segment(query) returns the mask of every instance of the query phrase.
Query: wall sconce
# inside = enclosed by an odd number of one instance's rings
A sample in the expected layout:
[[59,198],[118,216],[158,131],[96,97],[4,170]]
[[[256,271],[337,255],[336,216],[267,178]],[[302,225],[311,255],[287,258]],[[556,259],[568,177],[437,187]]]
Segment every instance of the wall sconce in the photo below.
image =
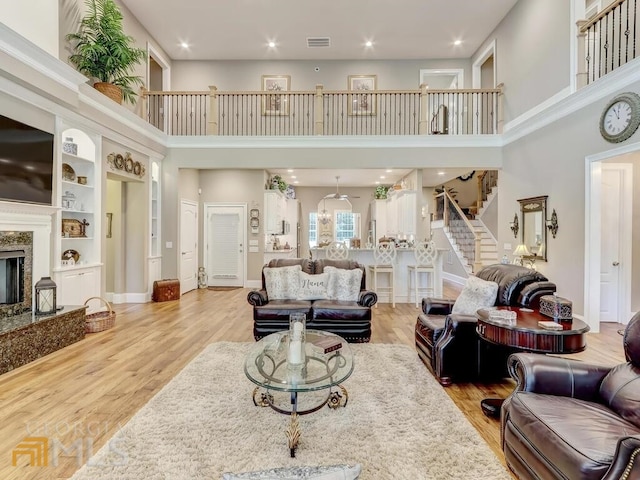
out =
[[510,228],[514,235],[514,238],[517,238],[518,233],[519,229],[518,214],[517,216],[517,212],[514,216],[514,220],[511,222],[510,223]]
[[557,215],[555,209],[553,209],[552,214],[550,219],[546,221],[546,225],[548,230],[549,230],[552,235],[553,238],[556,238],[556,236],[558,229],[558,224]]

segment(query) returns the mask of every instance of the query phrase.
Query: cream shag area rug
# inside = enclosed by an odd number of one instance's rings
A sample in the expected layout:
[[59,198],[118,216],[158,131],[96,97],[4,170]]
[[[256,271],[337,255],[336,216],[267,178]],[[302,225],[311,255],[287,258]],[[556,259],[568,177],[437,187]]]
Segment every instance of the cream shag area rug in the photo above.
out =
[[348,406],[333,410],[325,407],[317,412],[299,417],[302,435],[296,458],[290,458],[284,433],[290,418],[271,409],[253,406],[251,395],[254,386],[243,373],[244,357],[250,345],[246,343],[221,342],[211,344],[156,395],[82,468],[72,478],[76,480],[117,479],[220,479],[223,472],[242,472],[277,467],[307,465],[362,464],[361,480],[410,479],[510,479],[511,477],[476,431],[418,359],[416,352],[408,346],[384,344],[352,344],[355,358],[355,371],[344,384],[349,394]]

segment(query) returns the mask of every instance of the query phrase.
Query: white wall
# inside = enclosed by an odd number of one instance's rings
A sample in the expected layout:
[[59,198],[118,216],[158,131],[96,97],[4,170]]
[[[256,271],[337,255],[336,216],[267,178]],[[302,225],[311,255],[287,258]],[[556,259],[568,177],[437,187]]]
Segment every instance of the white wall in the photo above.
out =
[[[396,60],[374,61],[193,61],[174,61],[172,71],[172,90],[206,91],[210,85],[215,85],[220,90],[234,91],[241,90],[256,91],[261,90],[261,75],[291,75],[291,90],[315,90],[316,84],[322,84],[325,89],[347,90],[348,75],[369,74],[377,74],[377,88],[381,90],[396,89],[419,89],[419,69],[448,68],[463,68],[470,73],[469,59],[453,60],[412,60],[402,61]],[[465,80],[470,87],[470,74],[467,74]],[[317,66],[319,71],[314,71]]]
[[492,41],[496,40],[496,84],[504,83],[504,117],[505,123],[514,119],[570,86],[570,67],[571,63],[570,40],[570,31],[571,21],[569,1],[547,0],[519,0],[513,8],[472,57],[474,62]]
[[58,2],[49,0],[30,0],[28,1],[9,1],[3,2],[0,12],[0,22],[1,22],[56,58],[58,57],[58,22],[51,20],[58,18]]

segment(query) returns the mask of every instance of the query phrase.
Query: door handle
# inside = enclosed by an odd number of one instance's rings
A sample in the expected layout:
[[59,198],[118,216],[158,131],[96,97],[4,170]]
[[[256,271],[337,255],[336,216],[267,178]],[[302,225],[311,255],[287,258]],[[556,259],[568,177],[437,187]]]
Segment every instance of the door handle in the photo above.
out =
[[620,263],[618,261],[614,261],[612,264],[614,266],[619,266]]

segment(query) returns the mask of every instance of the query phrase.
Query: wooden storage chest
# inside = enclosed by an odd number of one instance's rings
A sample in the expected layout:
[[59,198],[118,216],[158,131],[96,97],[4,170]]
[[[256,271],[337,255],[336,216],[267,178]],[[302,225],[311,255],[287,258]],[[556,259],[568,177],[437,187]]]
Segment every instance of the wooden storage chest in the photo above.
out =
[[154,281],[153,286],[152,300],[156,302],[161,302],[174,300],[178,300],[180,297],[180,283],[178,279],[164,279],[160,280]]

